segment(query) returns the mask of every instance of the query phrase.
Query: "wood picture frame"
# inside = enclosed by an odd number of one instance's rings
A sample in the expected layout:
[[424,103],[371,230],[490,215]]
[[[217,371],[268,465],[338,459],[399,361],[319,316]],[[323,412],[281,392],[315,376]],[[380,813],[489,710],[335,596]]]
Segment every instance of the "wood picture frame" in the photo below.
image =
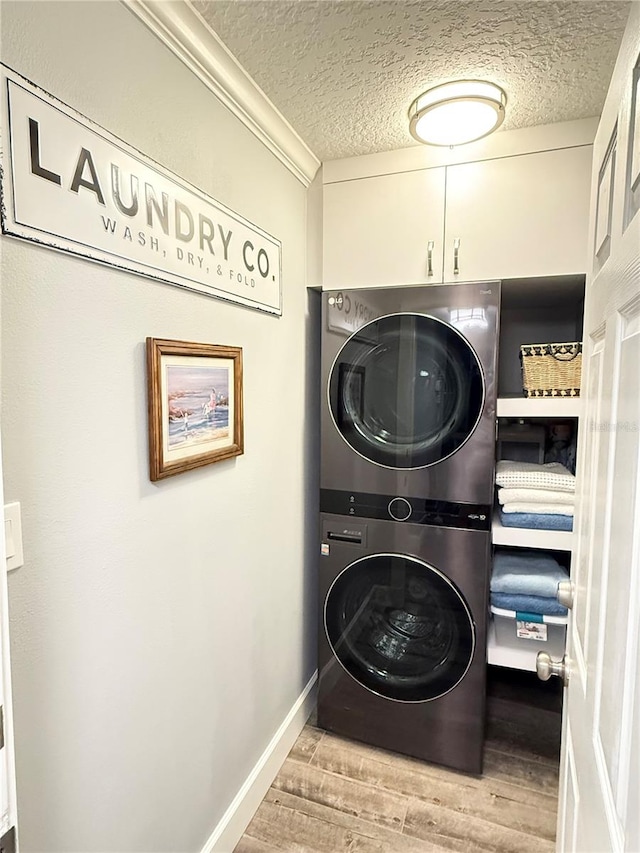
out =
[[154,481],[243,454],[244,450],[242,348],[148,337],[146,341],[148,404],[149,463],[150,479]]

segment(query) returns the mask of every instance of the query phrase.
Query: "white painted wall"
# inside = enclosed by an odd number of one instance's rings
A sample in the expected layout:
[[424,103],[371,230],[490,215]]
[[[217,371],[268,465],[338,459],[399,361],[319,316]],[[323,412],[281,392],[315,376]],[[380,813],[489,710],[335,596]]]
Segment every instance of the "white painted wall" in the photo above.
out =
[[[8,238],[2,238],[2,429],[6,499],[22,502],[26,564],[9,578],[20,831],[22,853],[200,851],[315,669],[314,572],[315,493],[313,397],[304,385],[314,369],[316,354],[306,290],[306,190],[123,5],[116,2],[49,2],[2,2],[2,58],[5,63],[277,237],[283,242],[284,315],[279,319]],[[240,345],[244,348],[245,455],[152,485],[148,480],[144,356],[144,339],[149,336]]]

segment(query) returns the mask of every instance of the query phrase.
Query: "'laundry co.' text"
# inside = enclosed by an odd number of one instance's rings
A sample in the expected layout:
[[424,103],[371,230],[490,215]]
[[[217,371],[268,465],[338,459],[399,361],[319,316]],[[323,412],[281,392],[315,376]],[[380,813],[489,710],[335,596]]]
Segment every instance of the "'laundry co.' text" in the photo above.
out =
[[[192,289],[280,314],[280,243],[270,235],[158,165],[51,97],[45,97],[26,81],[4,68],[7,109],[12,155],[3,164],[3,198],[10,200],[3,215],[3,231]],[[12,185],[10,193],[6,184],[10,175]]]

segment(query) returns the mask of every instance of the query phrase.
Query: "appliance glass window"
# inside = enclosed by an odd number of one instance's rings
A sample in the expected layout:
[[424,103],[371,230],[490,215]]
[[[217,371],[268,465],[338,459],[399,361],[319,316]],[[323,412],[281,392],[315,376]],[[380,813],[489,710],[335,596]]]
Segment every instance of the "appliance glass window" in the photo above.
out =
[[441,461],[457,451],[468,439],[477,425],[484,403],[484,385],[482,371],[475,351],[460,333],[442,321],[426,315],[407,313],[382,317],[362,327],[344,344],[334,363],[329,380],[329,402],[334,422],[344,438],[353,449],[371,461],[387,467],[404,469],[424,467]]
[[410,702],[432,700],[448,692],[462,679],[471,662],[475,644],[475,629],[467,606],[457,588],[436,569],[415,559],[401,555],[378,554],[358,560],[346,568],[334,581],[325,600],[324,616],[326,633],[333,652],[347,672],[361,685],[386,698]]

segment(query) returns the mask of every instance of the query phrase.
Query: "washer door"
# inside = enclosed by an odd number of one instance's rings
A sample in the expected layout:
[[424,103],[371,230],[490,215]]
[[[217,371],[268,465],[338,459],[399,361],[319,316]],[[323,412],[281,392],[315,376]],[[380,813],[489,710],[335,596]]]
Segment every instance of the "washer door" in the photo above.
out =
[[442,321],[427,315],[404,313],[381,317],[362,327],[348,339],[336,357],[329,379],[329,404],[335,424],[345,440],[357,453],[382,466],[401,469],[425,467],[441,461],[457,451],[472,434],[479,420],[484,403],[484,383],[481,367],[474,349],[459,332]]
[[409,702],[432,700],[450,691],[464,676],[472,660],[475,644],[475,628],[468,608],[459,591],[442,573],[425,563],[403,555],[381,554],[359,559],[343,570],[333,583],[326,597],[324,611],[326,633],[333,652],[346,671],[362,686],[385,698]]

